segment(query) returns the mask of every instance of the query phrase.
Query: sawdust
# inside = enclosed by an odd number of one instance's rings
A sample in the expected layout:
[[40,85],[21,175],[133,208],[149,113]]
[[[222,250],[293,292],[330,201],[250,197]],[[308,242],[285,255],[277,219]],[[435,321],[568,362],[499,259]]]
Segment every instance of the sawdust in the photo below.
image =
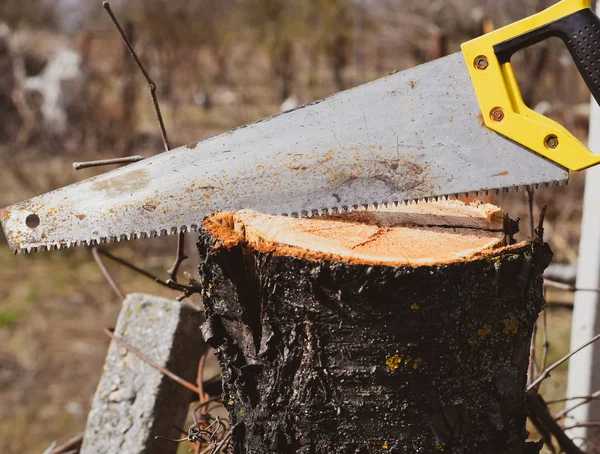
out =
[[494,253],[499,248],[504,247],[503,212],[495,205],[475,203],[468,205],[456,201],[427,203],[334,215],[324,218],[296,218],[266,215],[247,210],[243,210],[236,213],[220,213],[206,220],[204,227],[226,247],[232,247],[242,242],[264,252],[320,260],[330,260],[364,264],[380,264],[394,266],[415,266],[447,263],[468,260]]

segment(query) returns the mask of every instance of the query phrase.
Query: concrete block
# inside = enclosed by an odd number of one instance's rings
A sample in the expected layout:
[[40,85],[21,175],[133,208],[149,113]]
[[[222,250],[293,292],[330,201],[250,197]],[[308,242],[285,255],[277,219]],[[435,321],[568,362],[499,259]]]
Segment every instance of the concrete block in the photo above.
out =
[[[113,340],[110,345],[104,367],[104,371],[96,392],[88,419],[81,454],[123,453],[165,454],[177,452],[177,445],[153,438],[157,435],[181,439],[181,435],[172,425],[183,426],[190,401],[193,397],[192,393],[143,361]],[[150,359],[190,382],[195,383],[199,358],[205,347],[199,327],[200,319],[192,308],[175,301],[144,294],[132,294],[127,296],[117,322],[115,335],[139,350]]]

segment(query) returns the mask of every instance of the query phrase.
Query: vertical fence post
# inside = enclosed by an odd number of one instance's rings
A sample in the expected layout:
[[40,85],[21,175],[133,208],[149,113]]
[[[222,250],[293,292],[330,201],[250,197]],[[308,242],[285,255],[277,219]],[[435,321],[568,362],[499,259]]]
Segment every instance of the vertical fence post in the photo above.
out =
[[[577,275],[577,288],[600,288],[600,166],[586,170],[585,192]],[[594,343],[570,359],[567,396],[573,397],[591,394],[600,388],[600,345]],[[571,337],[571,350],[583,344],[600,331],[600,294],[592,291],[577,291],[575,297]],[[578,408],[570,413],[571,417],[566,425],[570,426],[574,424],[600,420],[600,401],[596,400]],[[570,430],[569,434],[582,448],[589,450],[596,446],[600,446],[600,437],[597,429],[580,427]],[[589,148],[596,153],[600,153],[600,108],[592,97],[589,133]],[[597,1],[596,10],[600,10],[600,1]],[[571,405],[580,401],[575,400],[566,405]]]

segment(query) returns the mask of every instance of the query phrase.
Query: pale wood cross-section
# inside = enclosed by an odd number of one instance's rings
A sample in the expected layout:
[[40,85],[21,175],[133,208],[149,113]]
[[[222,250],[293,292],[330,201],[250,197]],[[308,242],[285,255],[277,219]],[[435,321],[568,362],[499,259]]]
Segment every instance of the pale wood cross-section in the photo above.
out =
[[258,250],[319,260],[329,260],[378,265],[403,266],[415,266],[451,263],[457,261],[466,261],[490,253],[506,245],[503,230],[503,212],[495,205],[475,203],[468,205],[458,201],[448,201],[405,205],[368,211],[359,211],[327,217],[305,218],[266,215],[247,210],[234,213],[221,213],[205,221],[205,227],[228,247],[243,241]]

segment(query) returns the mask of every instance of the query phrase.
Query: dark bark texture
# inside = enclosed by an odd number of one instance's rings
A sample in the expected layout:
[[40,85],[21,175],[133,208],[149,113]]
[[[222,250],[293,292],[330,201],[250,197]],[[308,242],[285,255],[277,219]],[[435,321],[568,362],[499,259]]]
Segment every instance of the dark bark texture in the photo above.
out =
[[542,273],[553,255],[547,245],[538,242],[517,246],[491,257],[443,266],[401,267],[354,265],[338,262],[320,262],[259,252],[244,243],[227,249],[208,233],[201,233],[198,245],[201,257],[200,273],[204,289],[207,320],[203,327],[205,338],[215,347],[223,370],[224,399],[233,425],[234,454],[297,453],[492,453],[538,453],[539,445],[526,442],[526,376],[530,338],[536,317],[543,306]]

